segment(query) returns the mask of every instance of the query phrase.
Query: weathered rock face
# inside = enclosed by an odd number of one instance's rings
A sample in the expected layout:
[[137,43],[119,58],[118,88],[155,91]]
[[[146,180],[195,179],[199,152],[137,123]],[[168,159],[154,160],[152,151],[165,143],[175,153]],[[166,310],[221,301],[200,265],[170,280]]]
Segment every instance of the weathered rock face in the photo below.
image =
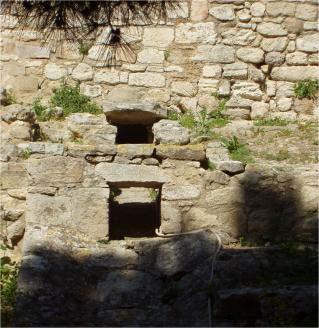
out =
[[189,142],[190,138],[190,134],[188,130],[180,125],[177,121],[167,120],[162,120],[153,125],[153,129],[154,137],[156,143],[171,144],[177,144],[181,145],[186,144]]

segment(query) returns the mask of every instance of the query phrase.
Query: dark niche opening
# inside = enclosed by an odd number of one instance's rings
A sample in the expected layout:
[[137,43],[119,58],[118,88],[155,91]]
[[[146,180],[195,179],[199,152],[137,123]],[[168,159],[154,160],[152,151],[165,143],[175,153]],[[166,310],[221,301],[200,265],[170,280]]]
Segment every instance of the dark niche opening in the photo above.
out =
[[153,143],[154,136],[152,132],[152,125],[134,124],[121,124],[117,126],[116,144],[148,144]]
[[135,187],[133,188],[111,188],[111,194],[109,202],[109,236],[111,240],[120,240],[126,237],[136,238],[147,237],[156,237],[155,230],[160,227],[160,189],[156,188],[149,188]]

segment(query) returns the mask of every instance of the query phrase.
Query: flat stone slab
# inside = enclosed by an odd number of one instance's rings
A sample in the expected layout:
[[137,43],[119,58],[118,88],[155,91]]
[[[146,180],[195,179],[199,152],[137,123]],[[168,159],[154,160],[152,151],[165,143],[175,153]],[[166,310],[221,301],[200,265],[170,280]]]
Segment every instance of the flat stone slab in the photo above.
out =
[[159,187],[170,179],[166,177],[161,169],[155,166],[150,166],[127,164],[104,163],[100,163],[96,165],[95,170],[96,174],[104,178],[107,183],[120,187]]
[[103,104],[103,110],[105,114],[108,121],[114,124],[152,124],[160,119],[167,117],[167,110],[163,108],[158,104],[154,102],[144,101],[127,102],[123,102],[105,101]]

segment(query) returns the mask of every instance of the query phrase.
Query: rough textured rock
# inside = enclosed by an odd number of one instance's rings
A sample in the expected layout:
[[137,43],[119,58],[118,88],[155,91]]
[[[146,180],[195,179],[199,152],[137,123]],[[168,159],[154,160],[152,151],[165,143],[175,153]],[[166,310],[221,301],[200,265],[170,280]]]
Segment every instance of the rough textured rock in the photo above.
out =
[[156,155],[161,158],[168,158],[181,160],[202,161],[205,159],[205,150],[203,146],[201,145],[188,145],[184,146],[168,145],[158,145],[160,146],[156,146]]
[[229,174],[238,174],[244,172],[244,166],[241,162],[237,161],[221,161],[217,163],[216,166],[217,169]]
[[176,233],[182,232],[181,231],[181,219],[182,217],[180,212],[178,208],[176,208],[172,207],[169,203],[163,202],[161,208],[161,224],[160,231],[165,234]]
[[144,32],[143,43],[146,46],[153,46],[163,48],[167,47],[170,45],[174,38],[174,30],[171,28],[164,27],[158,28],[148,27],[150,28],[145,28]]
[[221,5],[223,6],[218,6],[214,7],[209,10],[209,14],[218,19],[222,21],[231,21],[235,19],[235,15],[233,7],[230,5]]
[[58,80],[66,76],[67,74],[67,70],[63,67],[60,66],[53,63],[50,63],[45,66],[44,73],[47,78],[51,80]]
[[178,43],[186,43],[184,44],[200,42],[206,43],[210,43],[215,44],[217,36],[215,28],[215,23],[211,22],[205,23],[197,23],[193,24],[189,23],[177,25],[175,33],[175,41]]
[[129,76],[129,85],[135,86],[156,87],[164,87],[165,85],[165,77],[162,75],[158,73],[131,73]]
[[141,124],[142,122],[146,123],[152,123],[160,118],[166,117],[167,113],[166,109],[162,108],[159,104],[149,101],[124,102],[114,101],[105,101],[103,105],[103,110],[106,116],[109,121],[118,123],[123,122],[135,122]]
[[261,49],[257,48],[242,48],[237,50],[236,54],[239,59],[245,62],[254,63],[262,63],[264,58],[264,53]]
[[154,166],[125,165],[121,164],[101,163],[95,166],[95,171],[97,175],[102,177],[106,182],[115,184],[122,187],[129,186],[157,187],[164,183],[168,181],[168,179],[162,171],[158,168]]
[[309,35],[306,35],[302,37],[299,37],[296,42],[296,46],[298,50],[311,53],[318,52],[319,50],[319,45],[318,47],[319,41],[319,34],[313,34]]
[[174,144],[183,145],[189,143],[190,138],[190,134],[188,130],[180,125],[177,121],[167,120],[160,120],[160,121],[154,124],[152,129],[154,134],[154,139],[156,143],[170,144]]
[[88,64],[82,63],[81,63],[77,65],[72,72],[72,76],[75,80],[84,81],[92,80],[93,76],[93,72],[92,68]]
[[289,81],[293,81],[291,82],[307,79],[314,79],[318,76],[319,72],[319,71],[318,67],[313,67],[291,66],[289,67],[275,67],[272,71],[271,75],[272,79],[282,81],[280,80]]
[[257,30],[259,33],[265,36],[269,37],[284,36],[288,34],[287,31],[282,28],[281,25],[269,22],[270,23],[263,23],[258,25]]
[[202,61],[207,61],[217,63],[230,63],[234,62],[235,58],[235,50],[231,47],[223,45],[217,45],[213,46],[207,45],[199,45],[198,48],[196,56],[192,59]]
[[178,95],[182,96],[191,97],[195,96],[197,93],[197,85],[194,83],[185,82],[179,81],[175,81],[177,82],[173,82],[171,86],[172,92],[177,94]]

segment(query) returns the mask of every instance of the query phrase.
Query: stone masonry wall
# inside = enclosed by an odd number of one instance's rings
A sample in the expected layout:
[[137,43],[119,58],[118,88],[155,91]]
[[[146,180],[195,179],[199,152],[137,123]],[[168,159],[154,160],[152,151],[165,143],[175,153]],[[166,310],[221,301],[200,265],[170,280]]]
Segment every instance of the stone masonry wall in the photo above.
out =
[[226,114],[232,118],[253,119],[265,116],[277,116],[290,119],[306,118],[314,114],[314,103],[309,100],[301,100],[294,98],[293,86],[295,81],[318,77],[318,48],[319,40],[317,18],[317,0],[263,1],[222,0],[181,1],[181,9],[177,12],[171,13],[167,22],[154,26],[131,27],[125,31],[132,43],[135,54],[112,68],[106,68],[98,55],[99,47],[93,44],[87,56],[65,49],[54,51],[40,45],[41,36],[33,31],[15,29],[16,23],[14,18],[2,17],[1,30],[2,39],[1,48],[1,82],[4,87],[12,91],[19,102],[31,103],[37,96],[47,101],[52,91],[64,79],[72,83],[79,82],[83,93],[100,103],[104,100],[125,100],[133,94],[137,97],[161,102],[172,108],[196,110],[204,107],[214,110],[218,101],[212,97],[212,93],[230,97],[227,106]]

